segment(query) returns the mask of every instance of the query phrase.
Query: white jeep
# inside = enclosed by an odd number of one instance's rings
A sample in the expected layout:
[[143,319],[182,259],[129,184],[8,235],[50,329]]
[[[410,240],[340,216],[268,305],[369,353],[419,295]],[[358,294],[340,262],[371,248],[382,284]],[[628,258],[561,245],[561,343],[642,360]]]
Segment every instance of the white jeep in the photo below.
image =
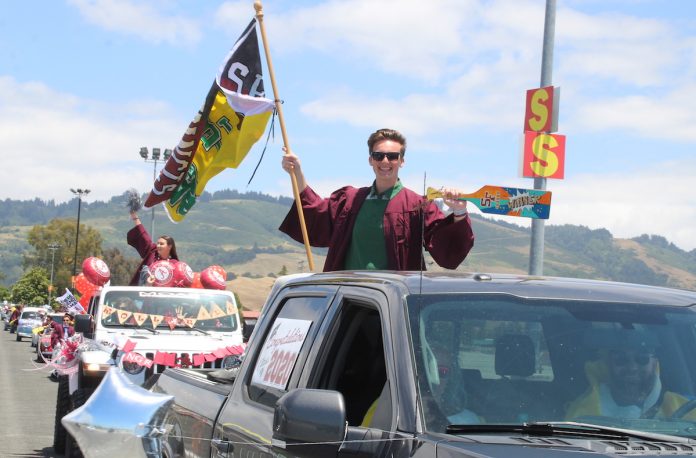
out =
[[[86,314],[76,316],[75,331],[99,344],[99,349],[77,351],[79,363],[72,374],[59,376],[54,441],[54,448],[60,453],[74,444],[60,422],[63,416],[82,405],[97,387],[109,369],[116,364],[135,384],[143,385],[151,375],[161,372],[167,367],[223,368],[235,363],[237,357],[232,355],[221,356],[220,349],[241,345],[243,341],[242,325],[237,304],[232,292],[224,290],[135,286],[105,286],[91,300]],[[129,342],[136,345],[127,359],[121,349]]]

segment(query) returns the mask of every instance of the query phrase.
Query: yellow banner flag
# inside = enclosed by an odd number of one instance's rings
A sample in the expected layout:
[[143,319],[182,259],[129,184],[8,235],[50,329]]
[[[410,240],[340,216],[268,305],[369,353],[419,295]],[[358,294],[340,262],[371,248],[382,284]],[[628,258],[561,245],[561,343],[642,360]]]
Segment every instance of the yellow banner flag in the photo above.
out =
[[210,314],[207,309],[203,306],[202,306],[199,311],[197,318],[197,320],[206,320],[211,318]]
[[153,325],[153,328],[155,328],[163,321],[164,317],[163,315],[158,315],[152,314],[150,315],[149,315]]
[[213,303],[211,313],[211,317],[213,318],[217,318],[224,317],[226,314],[217,304]]
[[175,223],[183,220],[205,188],[209,180],[226,168],[237,168],[254,144],[263,134],[274,108],[274,102],[265,97],[262,71],[255,18],[247,27],[223,62],[203,105],[166,163],[145,203],[146,208],[162,202],[170,219]]

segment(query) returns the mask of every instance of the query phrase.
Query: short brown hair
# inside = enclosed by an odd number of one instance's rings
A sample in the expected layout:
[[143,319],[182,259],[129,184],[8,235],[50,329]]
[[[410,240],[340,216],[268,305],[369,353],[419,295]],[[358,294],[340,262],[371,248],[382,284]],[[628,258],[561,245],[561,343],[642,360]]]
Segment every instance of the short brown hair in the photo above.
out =
[[405,155],[406,147],[406,138],[399,132],[395,130],[391,129],[384,128],[378,130],[371,134],[367,141],[368,147],[368,153],[371,153],[373,148],[374,144],[380,141],[387,140],[391,140],[401,144],[401,153],[403,157]]

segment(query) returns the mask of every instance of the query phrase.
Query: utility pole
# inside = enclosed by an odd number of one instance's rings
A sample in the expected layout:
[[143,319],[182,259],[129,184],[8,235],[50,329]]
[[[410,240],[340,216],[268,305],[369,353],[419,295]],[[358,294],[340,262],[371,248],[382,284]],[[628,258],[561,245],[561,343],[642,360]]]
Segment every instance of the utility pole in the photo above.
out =
[[52,243],[47,246],[50,251],[51,249],[52,255],[50,280],[48,299],[48,304],[50,307],[51,302],[54,278],[54,269],[55,255],[55,251],[60,248],[60,244]]
[[[545,18],[543,44],[540,87],[544,87],[551,86],[552,82],[553,55],[555,32],[556,0],[546,0]],[[532,219],[531,230],[529,273],[531,275],[543,275],[544,242],[545,232],[544,219]],[[546,190],[546,183],[547,179],[544,177],[534,177],[534,189],[541,190]]]

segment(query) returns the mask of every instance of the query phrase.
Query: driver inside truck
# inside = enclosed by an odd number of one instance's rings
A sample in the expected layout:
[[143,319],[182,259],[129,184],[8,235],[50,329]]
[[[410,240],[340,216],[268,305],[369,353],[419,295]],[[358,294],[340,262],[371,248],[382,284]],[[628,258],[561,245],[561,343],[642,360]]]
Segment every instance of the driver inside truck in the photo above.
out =
[[570,420],[588,416],[603,416],[628,419],[673,417],[696,420],[696,404],[691,408],[679,409],[687,404],[688,398],[665,389],[660,374],[660,362],[657,355],[658,345],[655,336],[645,331],[632,329],[615,331],[596,337],[596,341],[604,344],[597,359],[589,361],[585,364],[585,372],[589,385],[586,392],[570,404],[566,417]]
[[478,424],[482,421],[475,413],[467,408],[467,394],[461,376],[461,370],[455,353],[441,343],[435,343],[430,347],[434,358],[434,364],[436,368],[431,377],[431,392],[440,409],[450,424]]

